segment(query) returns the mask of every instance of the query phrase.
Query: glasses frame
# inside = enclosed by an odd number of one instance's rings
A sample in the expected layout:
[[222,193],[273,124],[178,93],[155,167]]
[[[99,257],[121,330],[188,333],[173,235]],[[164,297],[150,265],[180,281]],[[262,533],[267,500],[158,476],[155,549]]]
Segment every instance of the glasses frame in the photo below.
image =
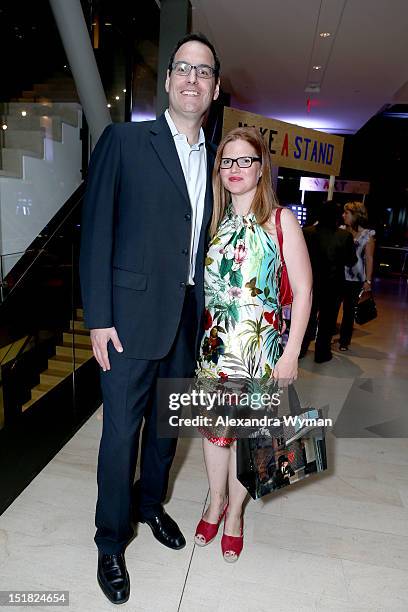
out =
[[[187,73],[183,75],[177,74],[176,72],[176,76],[189,76],[189,73],[190,75],[192,69],[196,69],[196,76],[199,78],[208,79],[212,78],[216,76],[216,69],[213,67],[206,64],[192,65],[190,63],[183,61],[177,61],[172,63],[172,71],[176,71],[175,70],[178,64],[183,64],[190,67]],[[207,68],[211,70],[212,74],[209,76],[204,76],[199,74],[198,71],[199,68]]]
[[[220,169],[232,169],[232,168],[235,162],[239,168],[248,168],[252,167],[253,163],[256,161],[262,162],[262,158],[258,156],[242,156],[237,158],[232,158],[224,157],[226,158],[221,158],[220,163]],[[242,159],[251,159],[251,163],[248,167],[247,165],[241,166],[239,162],[239,160],[243,160]],[[224,167],[222,165],[223,160],[229,160],[231,161],[231,165]]]

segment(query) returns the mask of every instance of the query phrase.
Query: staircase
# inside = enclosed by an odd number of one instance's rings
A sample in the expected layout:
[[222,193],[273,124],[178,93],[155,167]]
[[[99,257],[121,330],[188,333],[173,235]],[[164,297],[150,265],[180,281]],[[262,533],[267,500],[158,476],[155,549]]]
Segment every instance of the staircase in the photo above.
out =
[[82,119],[82,109],[76,101],[53,101],[43,96],[30,95],[34,92],[24,92],[28,96],[15,101],[0,103],[0,123],[8,129],[0,129],[0,215],[2,220],[0,241],[1,247],[0,255],[6,256],[3,260],[3,273],[5,277],[30,245],[81,183],[82,145],[80,134]]
[[35,83],[31,90],[23,91],[20,97],[14,98],[11,102],[0,104],[0,110],[2,125],[6,125],[7,129],[3,130],[3,140],[0,155],[0,176],[6,176],[16,178],[23,178],[23,169],[22,156],[27,155],[43,159],[45,151],[44,141],[47,137],[59,142],[62,142],[62,123],[77,127],[78,121],[79,100],[73,80],[68,74],[59,73],[44,83]]
[[[2,125],[6,125],[7,129],[2,130],[2,139],[0,155],[0,177],[18,178],[23,179],[24,175],[23,157],[27,156],[43,160],[51,161],[52,151],[52,141],[60,143],[64,142],[63,124],[79,129],[79,118],[80,105],[75,103],[57,103],[44,101],[40,103],[18,101],[3,104],[3,109],[0,113]],[[78,163],[80,167],[80,158]]]
[[40,373],[40,383],[31,389],[31,399],[25,403],[22,407],[23,412],[29,408],[72,374],[74,361],[75,363],[75,370],[79,369],[82,365],[90,360],[93,356],[90,335],[89,331],[84,328],[83,315],[83,309],[76,309],[76,319],[71,322],[69,331],[63,333],[63,341],[61,345],[56,346],[56,354],[48,360],[48,366],[46,370]]

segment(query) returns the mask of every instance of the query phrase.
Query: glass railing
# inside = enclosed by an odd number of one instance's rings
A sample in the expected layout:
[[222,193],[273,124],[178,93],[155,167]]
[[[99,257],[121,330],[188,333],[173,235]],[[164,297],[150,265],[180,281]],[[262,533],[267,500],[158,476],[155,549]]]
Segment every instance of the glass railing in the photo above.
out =
[[[99,374],[98,367],[92,353],[89,331],[84,328],[78,271],[80,228],[80,216],[83,192],[82,186],[68,203],[70,208],[62,211],[59,219],[47,228],[20,261],[5,278],[4,299],[0,309],[0,513],[31,479],[34,470],[39,470],[65,443],[97,407],[100,403]],[[13,480],[7,476],[17,456],[19,475]]]
[[36,103],[10,102],[1,104],[0,113],[1,120],[0,193],[0,255],[2,259],[1,278],[8,274],[34,240],[76,189],[82,181],[81,173],[83,152],[81,139],[82,113],[80,106],[76,103],[56,103],[44,101]]

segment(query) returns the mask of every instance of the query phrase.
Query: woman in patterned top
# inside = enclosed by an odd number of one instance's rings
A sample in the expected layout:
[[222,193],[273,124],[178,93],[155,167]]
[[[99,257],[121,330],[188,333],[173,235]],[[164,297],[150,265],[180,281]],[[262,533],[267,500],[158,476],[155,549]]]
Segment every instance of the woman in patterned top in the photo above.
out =
[[[197,380],[215,383],[235,379],[256,381],[274,379],[284,386],[296,379],[298,370],[298,356],[310,311],[312,278],[309,257],[300,226],[292,213],[286,209],[282,210],[283,253],[293,294],[291,325],[289,338],[283,352],[281,348],[282,316],[279,300],[279,283],[282,266],[275,222],[276,211],[280,208],[272,189],[270,156],[264,141],[259,132],[253,128],[237,128],[224,137],[219,146],[213,172],[214,207],[210,233],[211,239],[205,265],[205,332],[201,345],[197,371]],[[242,549],[243,541],[242,507],[247,491],[236,477],[236,441],[229,431],[220,432],[203,429],[204,458],[210,487],[210,503],[197,527],[195,542],[203,547],[215,537],[220,523],[225,513],[225,525],[221,545],[224,559],[229,562],[236,561]]]
[[375,230],[365,228],[367,221],[367,212],[363,203],[359,202],[350,202],[344,205],[343,219],[345,224],[342,228],[350,231],[353,237],[356,250],[357,262],[353,267],[345,266],[345,281],[343,299],[343,315],[340,330],[339,351],[347,351],[352,338],[354,318],[354,308],[358,301],[361,291],[371,291],[371,287],[373,272],[373,260],[375,244],[374,238]]

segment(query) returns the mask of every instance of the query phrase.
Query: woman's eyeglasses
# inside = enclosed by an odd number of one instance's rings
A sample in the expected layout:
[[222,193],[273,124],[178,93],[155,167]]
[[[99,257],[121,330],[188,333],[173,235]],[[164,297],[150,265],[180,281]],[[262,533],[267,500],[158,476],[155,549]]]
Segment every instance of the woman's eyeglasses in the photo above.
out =
[[247,168],[252,166],[253,162],[257,161],[261,162],[263,158],[252,156],[244,156],[246,157],[241,157],[233,159],[234,158],[221,158],[220,169],[228,169],[232,168],[233,164],[236,162],[239,168]]

